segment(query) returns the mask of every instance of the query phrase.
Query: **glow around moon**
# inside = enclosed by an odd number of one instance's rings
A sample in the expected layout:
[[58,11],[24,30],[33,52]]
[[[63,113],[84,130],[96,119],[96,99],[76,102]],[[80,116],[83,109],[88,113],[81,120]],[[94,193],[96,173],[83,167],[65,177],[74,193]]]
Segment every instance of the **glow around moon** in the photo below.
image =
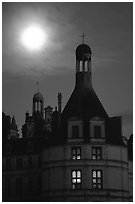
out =
[[25,29],[24,30],[21,35],[21,39],[22,45],[26,47],[28,50],[33,51],[39,50],[42,49],[42,48],[44,45],[47,37],[46,34],[42,28],[38,26],[31,26]]

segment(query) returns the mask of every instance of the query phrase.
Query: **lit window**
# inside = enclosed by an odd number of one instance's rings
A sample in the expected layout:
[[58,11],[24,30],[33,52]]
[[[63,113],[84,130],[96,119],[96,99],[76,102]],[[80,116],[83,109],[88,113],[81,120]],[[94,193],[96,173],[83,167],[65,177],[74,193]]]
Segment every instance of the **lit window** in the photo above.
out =
[[72,173],[72,189],[79,189],[77,190],[81,189],[81,179],[82,181],[81,176],[81,171],[79,170],[73,170]]
[[92,173],[92,188],[97,189],[101,189],[102,187],[102,171],[100,170],[93,170]]
[[92,147],[92,159],[94,160],[98,160],[102,159],[102,148],[100,147]]
[[79,147],[73,147],[71,150],[71,157],[73,160],[77,160],[81,159],[81,148]]
[[97,138],[101,138],[101,126],[97,125],[95,125],[94,128],[94,137]]
[[78,138],[79,136],[79,127],[77,126],[72,126],[72,138]]

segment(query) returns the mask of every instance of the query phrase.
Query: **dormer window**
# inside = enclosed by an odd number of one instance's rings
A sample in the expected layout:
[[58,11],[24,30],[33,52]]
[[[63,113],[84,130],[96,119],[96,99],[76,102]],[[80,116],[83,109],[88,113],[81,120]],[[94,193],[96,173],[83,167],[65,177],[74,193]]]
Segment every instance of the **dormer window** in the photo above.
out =
[[101,138],[101,126],[99,125],[94,125],[94,137],[97,138]]
[[82,139],[83,135],[83,130],[82,121],[75,117],[74,118],[70,118],[70,120],[68,122],[68,139],[72,139],[72,142],[74,140],[78,140]]
[[90,138],[95,139],[101,139],[105,138],[105,125],[104,120],[98,117],[95,117],[91,119],[90,124]]
[[79,136],[79,126],[72,126],[72,138],[78,138]]

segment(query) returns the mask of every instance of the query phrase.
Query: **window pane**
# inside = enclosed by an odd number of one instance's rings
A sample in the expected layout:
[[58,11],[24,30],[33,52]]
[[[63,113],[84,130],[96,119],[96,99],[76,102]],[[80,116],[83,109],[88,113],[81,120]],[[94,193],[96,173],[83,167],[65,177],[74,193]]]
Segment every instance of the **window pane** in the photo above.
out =
[[98,171],[97,173],[97,177],[100,178],[101,176],[101,171]]
[[76,156],[72,156],[72,159],[75,160],[76,158]]
[[93,188],[96,188],[97,187],[96,184],[93,184]]
[[81,179],[77,179],[77,183],[81,183]]
[[94,154],[92,157],[93,160],[96,160],[96,156]]
[[77,154],[80,154],[80,148],[77,148]]
[[77,159],[80,159],[80,155],[79,156],[78,154]]
[[81,176],[81,171],[77,171],[77,178],[80,178]]
[[96,171],[93,171],[93,177],[96,178]]
[[73,189],[75,189],[75,185],[73,183],[72,188]]
[[76,149],[74,147],[72,150],[72,154],[76,154]]
[[72,183],[76,183],[77,182],[76,179],[72,179]]
[[76,188],[79,189],[81,189],[81,184],[77,184]]
[[101,184],[98,184],[98,188],[101,188]]
[[101,154],[101,148],[97,148],[97,154]]
[[72,173],[72,177],[75,178],[76,178],[76,171],[73,171]]
[[93,179],[93,183],[96,183],[96,179]]
[[96,154],[96,148],[92,148],[92,153],[95,154]]
[[95,138],[100,138],[101,136],[101,126],[96,125],[95,127],[94,125],[94,134]]
[[98,154],[97,159],[100,160],[101,158],[100,154],[99,156]]
[[78,138],[79,134],[79,127],[77,126],[72,126],[72,137],[74,138]]
[[101,183],[101,179],[98,179],[98,183]]

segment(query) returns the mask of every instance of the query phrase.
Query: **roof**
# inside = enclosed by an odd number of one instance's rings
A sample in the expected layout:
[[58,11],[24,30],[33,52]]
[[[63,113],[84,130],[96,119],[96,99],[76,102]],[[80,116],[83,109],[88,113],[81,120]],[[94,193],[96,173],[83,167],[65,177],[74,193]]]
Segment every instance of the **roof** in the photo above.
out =
[[85,55],[91,55],[91,50],[89,46],[85,44],[83,44],[79,45],[76,49],[76,58],[80,60],[82,60],[83,59]]
[[36,92],[38,93],[34,94],[33,99],[34,100],[44,100],[43,96],[40,92]]
[[47,108],[43,108],[46,110],[50,110],[54,109],[50,106],[45,107]]
[[[81,73],[77,73],[77,82],[74,90],[72,94],[63,111],[62,116],[62,120],[65,121],[66,121],[72,117],[76,117],[81,119],[84,120],[88,120],[93,117],[108,118],[108,116],[105,110],[97,96],[92,87],[90,79],[90,73],[85,73],[79,72]],[[87,77],[87,81],[86,79]]]

